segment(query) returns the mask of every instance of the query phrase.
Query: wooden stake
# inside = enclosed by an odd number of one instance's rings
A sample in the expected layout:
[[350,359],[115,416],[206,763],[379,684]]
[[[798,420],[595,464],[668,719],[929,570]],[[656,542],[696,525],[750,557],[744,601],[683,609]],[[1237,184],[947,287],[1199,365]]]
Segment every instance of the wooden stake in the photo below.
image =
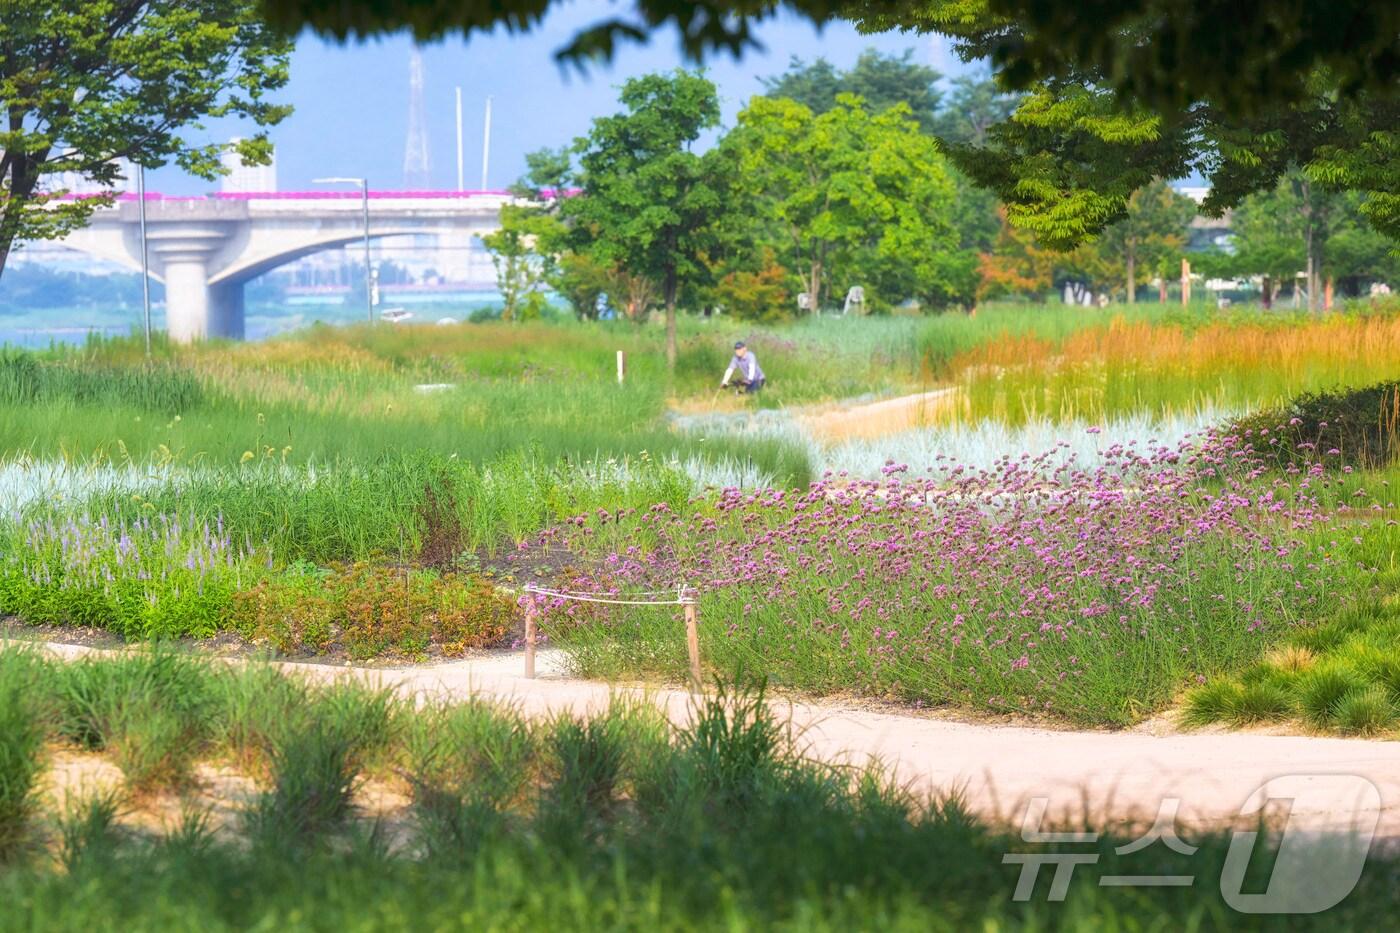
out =
[[535,673],[536,625],[537,608],[533,600],[527,602],[525,622],[525,669],[524,676],[528,679],[534,679]]
[[702,680],[698,631],[697,607],[694,602],[686,602],[684,606],[684,612],[691,679],[694,688],[699,689],[702,684]]

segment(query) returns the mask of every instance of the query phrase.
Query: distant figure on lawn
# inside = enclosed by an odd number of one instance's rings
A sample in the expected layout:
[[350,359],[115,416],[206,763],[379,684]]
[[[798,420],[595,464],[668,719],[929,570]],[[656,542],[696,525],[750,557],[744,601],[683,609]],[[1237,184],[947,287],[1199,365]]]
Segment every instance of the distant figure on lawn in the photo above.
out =
[[738,372],[738,384],[747,393],[754,393],[762,389],[766,380],[755,354],[748,349],[742,340],[734,344],[734,354],[721,382],[721,388],[727,387],[733,375]]

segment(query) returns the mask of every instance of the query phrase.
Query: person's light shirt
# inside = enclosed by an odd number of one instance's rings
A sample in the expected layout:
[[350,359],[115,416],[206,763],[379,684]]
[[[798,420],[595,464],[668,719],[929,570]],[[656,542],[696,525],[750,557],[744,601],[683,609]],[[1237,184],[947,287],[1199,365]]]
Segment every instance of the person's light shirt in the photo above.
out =
[[733,374],[737,371],[740,375],[741,382],[748,383],[753,383],[765,378],[755,354],[750,350],[742,358],[736,353],[732,358],[725,372],[722,382],[728,384]]

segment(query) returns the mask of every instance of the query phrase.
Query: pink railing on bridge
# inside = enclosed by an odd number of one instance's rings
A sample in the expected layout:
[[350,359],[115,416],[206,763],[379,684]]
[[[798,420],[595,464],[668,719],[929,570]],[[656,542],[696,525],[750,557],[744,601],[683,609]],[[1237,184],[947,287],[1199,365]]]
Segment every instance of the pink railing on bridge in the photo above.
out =
[[[359,200],[361,196],[357,189],[273,192],[219,192],[206,195],[175,196],[152,192],[145,193],[145,201],[168,202],[274,200]],[[491,190],[442,191],[434,190],[372,190],[368,193],[371,200],[420,199],[462,200],[478,197],[512,197],[512,191],[495,189]],[[128,202],[137,201],[137,194],[124,191],[114,196],[113,201]],[[73,200],[104,196],[94,193],[61,195],[60,200]],[[540,194],[548,200],[558,196],[554,189],[543,189]],[[570,188],[563,194],[570,196],[578,192]]]

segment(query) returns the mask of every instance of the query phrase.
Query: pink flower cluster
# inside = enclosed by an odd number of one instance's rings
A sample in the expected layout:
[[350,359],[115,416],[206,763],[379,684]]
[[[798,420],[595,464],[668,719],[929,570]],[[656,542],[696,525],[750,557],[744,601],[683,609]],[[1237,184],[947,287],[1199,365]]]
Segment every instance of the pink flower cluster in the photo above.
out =
[[[946,461],[917,476],[893,462],[878,483],[828,475],[802,492],[724,490],[683,517],[661,504],[639,514],[590,516],[545,533],[546,542],[573,548],[588,571],[571,585],[600,595],[655,591],[683,583],[701,588],[702,640],[708,664],[718,669],[741,666],[806,690],[857,692],[930,702],[1056,713],[1080,719],[1127,721],[1171,696],[1183,683],[1258,653],[1261,639],[1316,612],[1327,590],[1328,558],[1312,542],[1325,514],[1310,493],[1315,471],[1269,474],[1241,438],[1210,436],[1169,448],[1110,447],[1103,465],[1089,472],[1064,462],[1061,451],[1004,459],[990,470],[972,470]],[[681,637],[679,627],[646,620],[635,606],[603,611],[553,599],[545,607],[556,642],[564,646],[605,626],[621,654],[642,656],[637,639]],[[604,539],[638,542],[598,554]]]

